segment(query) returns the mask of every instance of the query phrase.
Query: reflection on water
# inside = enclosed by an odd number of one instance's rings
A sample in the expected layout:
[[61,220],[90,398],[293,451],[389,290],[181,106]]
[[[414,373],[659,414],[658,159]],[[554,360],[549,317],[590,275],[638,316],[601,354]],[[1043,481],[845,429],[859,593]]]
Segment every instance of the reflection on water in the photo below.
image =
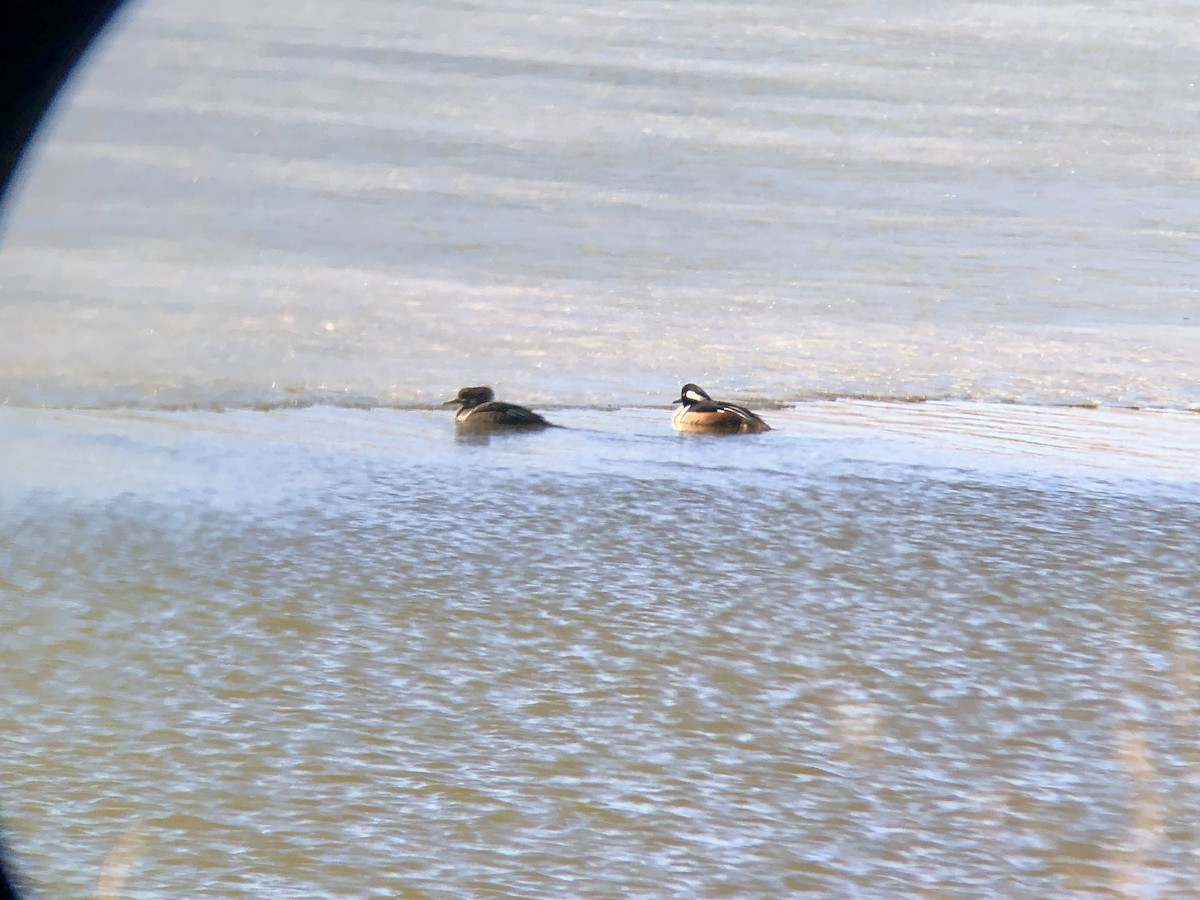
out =
[[[966,451],[955,465],[937,462],[880,429],[873,458],[863,458],[852,404],[839,434],[827,416],[819,434],[795,426],[815,409],[779,410],[780,430],[748,439],[689,440],[669,432],[669,410],[558,411],[568,428],[461,445],[444,413],[315,409],[288,413],[102,415],[6,411],[1,420],[30,441],[4,468],[37,454],[42,465],[4,483],[0,562],[9,620],[0,640],[0,672],[10,688],[3,731],[7,812],[28,870],[57,891],[92,891],[103,859],[131,828],[146,836],[129,896],[487,893],[749,894],[938,892],[1043,895],[1108,891],[1185,893],[1197,883],[1198,655],[1194,574],[1200,546],[1196,483],[1165,473],[1079,472],[1068,457],[1056,473]],[[70,471],[99,452],[111,461],[71,481]],[[169,496],[146,470],[168,468]]]
[[1182,4],[1127,4],[1083,17],[1051,4],[893,2],[873,13],[833,0],[652,3],[633,11],[574,0],[445,5],[339,0],[333,5],[159,0],[129,10],[36,151],[0,257],[0,398],[22,405],[234,408],[299,402],[406,405],[443,401],[447,387],[486,381],[534,405],[649,405],[687,381],[776,401],[854,396],[1197,407],[1195,85],[1179,73],[1200,71],[1192,11]]

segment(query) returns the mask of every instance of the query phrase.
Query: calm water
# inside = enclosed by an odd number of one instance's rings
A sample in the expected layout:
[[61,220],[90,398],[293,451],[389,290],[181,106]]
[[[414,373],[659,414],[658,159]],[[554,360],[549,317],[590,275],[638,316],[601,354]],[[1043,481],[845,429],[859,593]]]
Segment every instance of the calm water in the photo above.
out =
[[[8,208],[0,260],[0,567],[0,807],[24,875],[46,896],[208,897],[419,896],[1195,896],[1200,890],[1200,316],[1196,280],[1200,197],[1200,34],[1189,6],[1138,2],[1092,8],[1015,3],[753,4],[251,4],[167,0],[128,8],[61,105]],[[461,440],[438,401],[482,381],[568,427],[537,434]],[[755,404],[776,430],[724,439],[672,434],[667,404],[685,380]]]

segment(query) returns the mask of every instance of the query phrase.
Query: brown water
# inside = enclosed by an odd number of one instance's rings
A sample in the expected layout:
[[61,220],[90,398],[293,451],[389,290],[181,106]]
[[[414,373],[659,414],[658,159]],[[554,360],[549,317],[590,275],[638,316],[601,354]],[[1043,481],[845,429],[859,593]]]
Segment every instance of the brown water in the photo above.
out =
[[[47,897],[583,896],[1190,897],[1200,895],[1200,301],[1197,260],[1200,35],[1191,6],[1131,0],[1090,7],[1023,2],[457,3],[161,0],[129,6],[47,127],[5,216],[0,288],[0,809],[24,876]],[[481,382],[569,427],[535,434],[458,441],[441,399]],[[775,431],[731,440],[672,434],[667,406],[687,380],[760,409]]]
[[[553,411],[570,430],[457,442],[447,412],[321,409],[218,413],[0,411],[5,481],[0,559],[8,622],[0,641],[0,674],[8,687],[3,739],[6,813],[25,869],[52,895],[87,895],[117,842],[141,840],[126,896],[778,895],[808,889],[828,896],[1117,894],[1186,897],[1200,885],[1200,711],[1196,568],[1200,545],[1200,482],[1177,447],[1195,447],[1200,420],[1187,414],[837,402],[774,411],[775,432],[738,440],[672,435],[665,410]],[[1120,446],[1122,429],[1142,435],[1140,456]]]

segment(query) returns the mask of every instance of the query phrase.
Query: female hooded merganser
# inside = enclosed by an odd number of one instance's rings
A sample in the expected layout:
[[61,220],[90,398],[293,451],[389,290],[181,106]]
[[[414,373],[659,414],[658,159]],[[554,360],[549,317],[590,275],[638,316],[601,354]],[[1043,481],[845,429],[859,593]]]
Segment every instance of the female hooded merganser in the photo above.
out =
[[446,401],[443,405],[455,405],[459,407],[455,415],[456,424],[461,429],[478,430],[516,428],[530,429],[554,426],[539,415],[521,406],[496,400],[493,389],[485,386],[461,388],[454,399]]
[[683,385],[680,398],[672,402],[679,405],[672,418],[672,426],[678,431],[741,433],[766,432],[771,427],[755,413],[743,406],[712,399],[704,390],[694,383]]

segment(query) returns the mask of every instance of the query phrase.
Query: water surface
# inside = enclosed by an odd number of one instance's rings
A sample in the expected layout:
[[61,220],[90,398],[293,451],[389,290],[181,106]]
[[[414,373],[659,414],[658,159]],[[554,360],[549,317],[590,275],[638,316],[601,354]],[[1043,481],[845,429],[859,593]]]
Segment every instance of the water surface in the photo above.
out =
[[[1194,896],[1200,888],[1200,638],[1195,621],[1200,533],[1200,371],[1197,367],[1197,33],[1188,7],[1136,1],[1092,8],[1021,3],[609,3],[161,3],[129,5],[45,130],[6,218],[0,273],[0,758],[4,818],[22,871],[44,896],[212,897],[415,896]],[[441,401],[480,382],[568,427],[539,433],[460,440]],[[774,431],[735,439],[673,434],[667,406],[687,380],[760,409]]]

